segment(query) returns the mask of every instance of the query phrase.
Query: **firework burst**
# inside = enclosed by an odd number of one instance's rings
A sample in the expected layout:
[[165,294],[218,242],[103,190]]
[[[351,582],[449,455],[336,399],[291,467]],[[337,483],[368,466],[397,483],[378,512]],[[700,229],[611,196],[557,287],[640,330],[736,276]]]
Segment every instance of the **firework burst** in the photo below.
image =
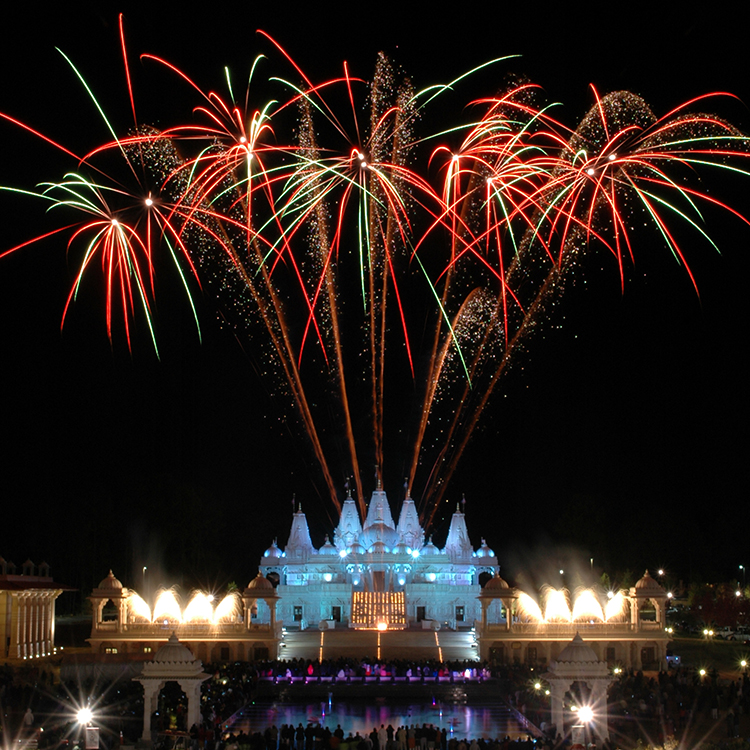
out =
[[[345,64],[339,78],[313,83],[278,44],[266,37],[291,74],[257,83],[266,60],[253,62],[243,95],[237,97],[229,71],[225,72],[227,95],[202,90],[185,72],[150,54],[143,60],[168,68],[186,90],[190,119],[160,129],[139,125],[124,40],[122,49],[134,126],[122,137],[105,117],[111,138],[80,157],[37,131],[31,131],[75,162],[63,180],[19,191],[44,201],[58,214],[74,211],[79,218],[7,252],[59,233],[67,233],[69,250],[81,254],[64,315],[93,266],[100,266],[105,280],[107,332],[111,339],[116,312],[124,322],[127,341],[136,309],[144,314],[154,341],[155,257],[164,251],[189,290],[189,276],[197,276],[239,338],[250,342],[264,374],[287,403],[285,417],[308,436],[333,505],[339,507],[341,489],[352,480],[363,512],[365,467],[373,466],[378,481],[402,484],[419,501],[424,522],[431,523],[482,412],[531,332],[541,324],[579,264],[598,248],[614,259],[623,288],[645,222],[695,281],[678,223],[713,245],[703,224],[703,207],[720,207],[747,224],[748,220],[695,184],[694,175],[714,170],[746,176],[747,139],[726,121],[692,111],[705,100],[696,99],[658,118],[640,97],[624,92],[594,96],[594,105],[575,130],[555,120],[536,87],[517,83],[498,95],[474,101],[465,122],[419,137],[435,100],[461,85],[464,75],[450,84],[420,91],[381,54],[370,84],[353,77]],[[277,86],[277,96],[258,98],[255,91]],[[112,180],[108,166],[115,161],[123,180]],[[405,410],[400,399],[411,390],[414,404]],[[32,128],[4,114],[3,118],[28,131]]]

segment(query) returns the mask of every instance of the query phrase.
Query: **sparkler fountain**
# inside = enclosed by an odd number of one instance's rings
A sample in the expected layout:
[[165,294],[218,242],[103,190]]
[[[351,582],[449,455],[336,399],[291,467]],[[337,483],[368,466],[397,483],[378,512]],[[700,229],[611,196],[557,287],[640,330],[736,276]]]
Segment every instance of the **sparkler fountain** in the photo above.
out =
[[[541,662],[548,663],[556,658],[560,650],[573,635],[582,634],[599,659],[609,663],[640,669],[647,665],[665,666],[666,648],[669,637],[666,631],[667,592],[646,572],[633,588],[603,595],[591,588],[580,588],[574,593],[572,607],[568,590],[544,586],[541,591],[541,604],[526,592],[511,588],[498,576],[487,583],[481,593],[482,619],[480,626],[480,658],[494,658],[504,662],[508,657],[506,650],[511,641],[515,644],[514,658],[527,663]],[[647,604],[654,608],[653,620],[646,616]]]
[[[280,625],[276,622],[275,607],[277,597],[270,583],[260,577],[250,582],[244,592],[230,592],[214,606],[211,596],[203,592],[194,592],[183,609],[174,589],[159,591],[152,609],[135,591],[125,588],[111,571],[94,590],[89,598],[92,603],[92,630],[89,640],[95,652],[103,654],[151,653],[173,633],[177,634],[182,642],[192,648],[198,657],[206,661],[223,658],[222,654],[234,650],[236,658],[265,658],[275,655],[280,637]],[[267,615],[262,625],[253,618],[259,601],[267,607]],[[115,614],[105,617],[105,607],[109,603],[115,606]]]

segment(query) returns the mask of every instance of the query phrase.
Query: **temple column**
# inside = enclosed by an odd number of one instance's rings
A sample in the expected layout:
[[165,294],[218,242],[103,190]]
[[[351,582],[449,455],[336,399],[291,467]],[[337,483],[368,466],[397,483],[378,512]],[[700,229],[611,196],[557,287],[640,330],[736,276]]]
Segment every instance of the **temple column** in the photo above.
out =
[[47,594],[41,594],[39,603],[40,617],[40,644],[41,654],[45,655],[49,653],[51,649],[48,648],[48,607]]
[[32,620],[32,655],[37,658],[40,654],[40,639],[41,641],[39,596],[35,594],[31,597]]
[[154,680],[141,680],[144,690],[144,702],[143,731],[141,741],[151,744],[151,718],[158,708],[158,695],[162,684]]
[[27,616],[26,597],[22,593],[19,597],[19,604],[18,637],[19,651],[18,656],[22,658],[27,656]]
[[636,670],[643,670],[642,653],[642,646],[639,641],[636,645]]
[[187,711],[186,728],[189,730],[194,724],[198,726],[201,722],[200,705],[201,681],[190,679],[180,681],[180,688],[184,691],[187,698]]
[[29,594],[28,593],[24,601],[26,630],[25,639],[27,657],[32,659],[34,655],[34,620],[33,595]]
[[603,740],[609,739],[608,724],[607,691],[607,683],[601,680],[594,680],[588,684],[591,686],[591,704],[594,714],[591,724],[592,732],[598,737]]
[[666,654],[667,646],[666,642],[658,641],[656,642],[657,648],[657,657],[660,669],[666,671],[668,667],[666,660]]
[[10,642],[7,655],[12,658],[20,656],[19,645],[20,609],[20,603],[18,595],[11,594],[9,604],[11,612]]
[[49,609],[49,618],[50,616],[49,628],[50,650],[54,649],[55,637],[55,622],[56,600],[56,595],[52,595],[51,597]]
[[117,602],[118,614],[117,632],[122,632],[127,630],[127,600],[123,598]]
[[35,597],[32,593],[26,601],[27,615],[27,645],[29,658],[36,656],[36,628]]
[[555,725],[555,732],[564,737],[564,696],[569,687],[570,683],[559,680],[550,681],[550,702],[552,723]]

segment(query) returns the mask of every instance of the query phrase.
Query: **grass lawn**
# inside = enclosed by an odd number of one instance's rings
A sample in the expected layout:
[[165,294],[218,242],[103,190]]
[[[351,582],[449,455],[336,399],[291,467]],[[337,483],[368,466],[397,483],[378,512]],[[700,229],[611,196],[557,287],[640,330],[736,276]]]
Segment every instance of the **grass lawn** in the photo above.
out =
[[708,671],[715,670],[725,677],[736,679],[740,677],[743,672],[739,662],[744,658],[750,665],[750,646],[730,641],[725,641],[716,639],[708,640],[702,637],[676,637],[669,645],[669,649],[676,655],[681,657],[682,667],[699,669],[704,668]]

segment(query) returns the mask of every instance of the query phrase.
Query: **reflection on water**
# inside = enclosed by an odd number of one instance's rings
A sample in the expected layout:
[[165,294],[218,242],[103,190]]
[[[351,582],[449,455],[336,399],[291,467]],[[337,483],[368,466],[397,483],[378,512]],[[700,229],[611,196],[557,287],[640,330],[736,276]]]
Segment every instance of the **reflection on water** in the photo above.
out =
[[397,727],[406,724],[434,724],[461,738],[494,738],[509,735],[514,738],[525,734],[507,708],[498,704],[472,702],[472,705],[436,701],[428,704],[419,704],[376,698],[371,701],[337,700],[310,703],[260,702],[247,706],[234,724],[233,731],[260,732],[272,725],[318,723],[333,730],[339,723],[345,733],[369,732],[381,725]]

